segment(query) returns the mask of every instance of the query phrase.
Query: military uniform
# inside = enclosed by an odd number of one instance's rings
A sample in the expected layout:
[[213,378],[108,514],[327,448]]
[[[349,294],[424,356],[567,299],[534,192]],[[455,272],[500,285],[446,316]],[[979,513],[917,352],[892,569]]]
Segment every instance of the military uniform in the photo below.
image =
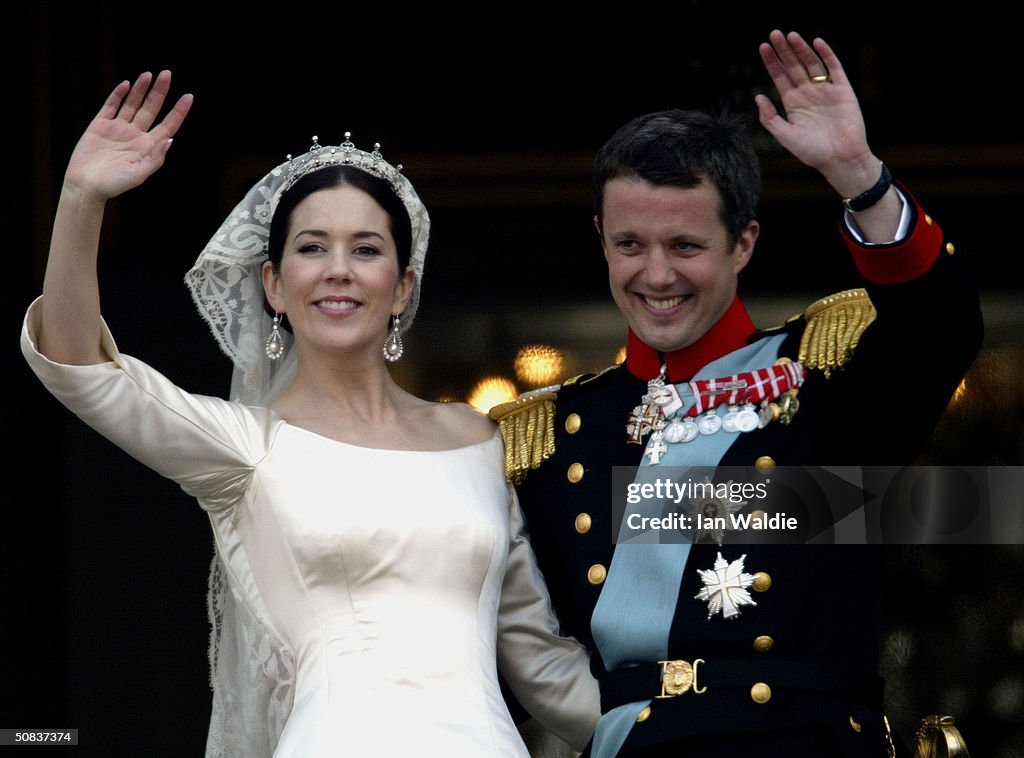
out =
[[[599,599],[613,578],[616,528],[612,504],[612,467],[637,467],[646,447],[627,441],[627,420],[664,364],[669,384],[687,382],[707,363],[770,340],[774,362],[796,361],[806,369],[802,385],[788,396],[786,414],[750,432],[728,434],[728,447],[705,465],[750,467],[766,476],[777,467],[895,465],[913,464],[982,342],[978,297],[965,268],[939,227],[901,186],[911,210],[909,232],[899,243],[861,246],[841,223],[842,233],[865,280],[863,288],[827,297],[776,330],[756,331],[739,299],[699,343],[673,354],[659,355],[630,332],[626,363],[526,395],[491,411],[505,433],[508,474],[516,483],[532,542],[565,633],[576,636],[593,652],[592,667],[602,683],[602,727],[617,717],[620,735],[602,750],[628,756],[807,755],[882,756],[889,746],[882,708],[883,683],[878,674],[882,547],[863,544],[694,544],[679,574],[642,576],[621,595],[636,606],[601,611],[619,625],[616,656],[609,656],[591,622]],[[685,691],[665,697],[666,665],[629,652],[632,625],[647,588],[663,588],[668,583],[674,598],[664,620],[664,652]],[[720,553],[727,562],[742,558],[753,601],[731,619],[709,615],[709,605],[696,598],[703,586],[700,571],[712,570]],[[817,541],[830,542],[827,528]]]

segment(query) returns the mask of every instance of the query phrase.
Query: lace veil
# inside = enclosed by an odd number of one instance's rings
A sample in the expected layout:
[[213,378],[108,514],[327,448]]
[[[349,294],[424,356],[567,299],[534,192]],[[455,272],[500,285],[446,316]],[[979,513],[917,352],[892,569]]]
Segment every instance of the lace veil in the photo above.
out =
[[[247,405],[268,407],[296,374],[296,355],[291,348],[291,335],[282,330],[286,351],[281,360],[269,360],[264,347],[273,322],[265,310],[261,269],[266,258],[271,219],[281,197],[299,177],[333,165],[351,165],[387,180],[409,213],[412,229],[411,265],[415,272],[413,294],[401,318],[402,331],[409,329],[418,307],[430,225],[428,212],[401,168],[385,162],[376,144],[371,153],[356,149],[347,132],[340,146],[321,146],[315,136],[310,150],[273,168],[248,191],[208,242],[185,277],[196,306],[233,364],[230,399]],[[256,587],[241,587],[249,573],[242,550],[229,560],[216,549],[209,577],[208,608],[211,627],[209,656],[212,709],[206,752],[208,758],[246,757],[272,754],[291,711],[294,694],[294,660],[291,652],[266,621]]]

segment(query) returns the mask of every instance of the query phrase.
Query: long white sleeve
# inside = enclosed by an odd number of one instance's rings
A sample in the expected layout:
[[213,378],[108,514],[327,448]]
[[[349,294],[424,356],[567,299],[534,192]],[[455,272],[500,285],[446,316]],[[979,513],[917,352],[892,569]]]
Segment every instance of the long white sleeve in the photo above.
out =
[[600,696],[597,682],[590,671],[589,654],[579,642],[561,634],[542,575],[537,567],[533,551],[525,531],[524,521],[514,489],[509,485],[511,538],[507,572],[503,583],[498,625],[498,658],[499,668],[517,699],[544,728],[578,750],[582,750],[589,740],[600,716]]

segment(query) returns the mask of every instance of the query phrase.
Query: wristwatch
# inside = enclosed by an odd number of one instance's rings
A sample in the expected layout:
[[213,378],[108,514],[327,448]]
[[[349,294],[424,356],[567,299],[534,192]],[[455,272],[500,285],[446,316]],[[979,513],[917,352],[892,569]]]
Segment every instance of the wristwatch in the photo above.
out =
[[881,175],[877,182],[869,189],[853,198],[845,198],[841,201],[847,210],[854,213],[865,210],[873,206],[883,197],[890,187],[892,183],[892,177],[888,168],[884,163],[881,163]]

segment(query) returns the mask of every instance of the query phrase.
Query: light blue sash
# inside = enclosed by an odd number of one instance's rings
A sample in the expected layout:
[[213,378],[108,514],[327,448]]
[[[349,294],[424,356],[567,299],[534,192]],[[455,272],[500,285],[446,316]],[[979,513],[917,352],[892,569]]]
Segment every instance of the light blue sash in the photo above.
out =
[[[626,533],[624,519],[607,577],[591,620],[593,637],[607,669],[667,659],[669,634],[679,601],[678,592],[690,550],[690,540],[663,545],[657,529]],[[740,433],[721,432],[699,436],[691,442],[671,444],[658,465],[651,465],[645,455],[637,470],[635,483],[654,482],[664,467],[709,468],[718,463]],[[740,349],[708,364],[695,375],[694,379],[718,378],[773,365],[785,335],[776,335]],[[591,748],[592,758],[612,758],[618,753],[638,715],[651,701],[646,700],[621,706],[603,715],[597,726]],[[642,516],[663,517],[663,503],[653,498],[642,498],[638,504],[628,506],[626,514],[637,513]],[[675,386],[683,403],[682,414],[696,402],[687,382]]]

